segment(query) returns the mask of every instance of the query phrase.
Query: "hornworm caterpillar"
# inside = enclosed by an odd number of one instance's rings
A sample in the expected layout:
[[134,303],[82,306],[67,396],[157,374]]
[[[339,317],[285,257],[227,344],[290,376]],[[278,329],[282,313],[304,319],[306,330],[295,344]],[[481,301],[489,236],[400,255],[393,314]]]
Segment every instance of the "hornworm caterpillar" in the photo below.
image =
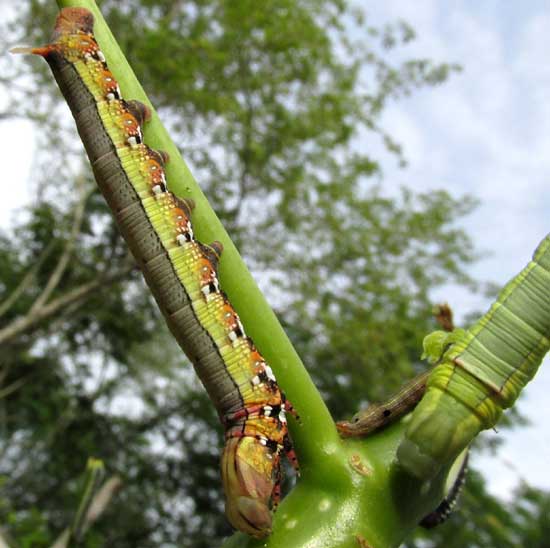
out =
[[[339,433],[344,437],[364,437],[391,424],[411,411],[418,403],[425,393],[427,381],[432,371],[431,369],[418,375],[407,383],[394,395],[382,403],[371,404],[364,410],[356,414],[350,422],[342,421],[336,423]],[[424,517],[419,523],[422,527],[430,529],[446,521],[452,511],[463,486],[467,471],[467,461],[468,457],[467,452],[459,470],[459,472],[445,497],[434,511]]]
[[276,507],[280,496],[281,456],[285,453],[293,465],[297,463],[288,432],[285,412],[293,412],[270,368],[245,332],[239,318],[219,284],[216,270],[223,247],[217,241],[207,246],[195,239],[190,220],[193,201],[180,199],[168,191],[164,168],[168,156],[143,144],[141,127],[150,115],[147,107],[140,103],[123,99],[118,85],[93,35],[93,15],[82,8],[64,8],[58,16],[51,44],[38,48],[16,48],[16,52],[30,52],[45,57],[74,117],[98,184],[176,340],[193,363],[197,373],[214,403],[225,429],[226,440],[222,456],[221,470],[226,499],[226,515],[234,527],[255,537],[263,537],[271,531],[271,507]]
[[431,479],[444,464],[452,461],[481,430],[491,428],[496,424],[503,410],[512,405],[522,389],[535,374],[542,360],[550,348],[550,234],[539,245],[531,261],[522,272],[508,283],[488,312],[472,327],[465,331],[457,330],[447,335],[441,334],[439,362],[428,379],[427,392],[414,411],[397,454],[398,461],[409,473],[422,479]]

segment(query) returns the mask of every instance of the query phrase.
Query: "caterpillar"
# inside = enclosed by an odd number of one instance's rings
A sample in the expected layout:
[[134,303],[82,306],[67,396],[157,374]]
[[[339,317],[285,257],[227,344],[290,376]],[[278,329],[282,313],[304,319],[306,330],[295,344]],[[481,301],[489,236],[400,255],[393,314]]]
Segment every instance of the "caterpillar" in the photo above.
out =
[[521,390],[535,374],[542,360],[550,348],[550,234],[539,245],[528,265],[503,288],[497,300],[480,320],[467,330],[457,330],[449,334],[437,332],[425,340],[425,349],[438,349],[437,365],[428,379],[426,393],[414,411],[397,452],[397,462],[410,474],[424,480],[433,478],[443,465],[453,460],[481,430],[494,427],[503,410],[511,406],[517,398]]
[[[424,395],[428,379],[433,369],[429,369],[410,380],[396,393],[382,403],[372,403],[365,409],[355,414],[350,421],[340,421],[336,423],[337,429],[342,437],[365,437],[388,426],[412,411]],[[464,484],[467,472],[468,450],[466,450],[458,471],[446,495],[436,509],[424,517],[419,523],[422,528],[431,529],[445,522],[450,515],[456,503]],[[434,307],[434,315],[437,321],[445,331],[450,332],[454,331],[453,314],[448,304],[442,304]]]
[[[429,370],[418,375],[403,386],[398,392],[382,403],[372,403],[366,409],[355,414],[350,421],[340,421],[335,424],[341,436],[346,437],[365,437],[388,426],[413,410],[425,393],[427,381],[433,370]],[[468,449],[466,451],[459,470],[447,493],[436,509],[428,514],[419,522],[420,526],[426,529],[431,529],[445,522],[453,511],[466,479],[468,458]]]
[[404,385],[398,392],[382,403],[372,403],[366,409],[355,414],[350,421],[340,421],[336,423],[337,428],[341,436],[346,437],[364,437],[391,424],[411,411],[417,404],[425,393],[427,380],[432,370],[429,370],[418,375]]
[[[350,421],[340,421],[336,423],[337,429],[342,437],[365,437],[388,426],[412,411],[424,395],[427,382],[432,370],[427,370],[406,383],[399,391],[382,403],[372,403],[366,409],[355,414]],[[466,478],[468,455],[467,451],[458,473],[446,495],[436,509],[424,517],[418,524],[424,528],[430,529],[445,522],[453,510]]]
[[179,198],[169,191],[164,169],[168,155],[152,149],[143,142],[142,127],[150,116],[149,108],[136,101],[125,100],[93,34],[94,15],[86,8],[64,8],[58,15],[51,44],[36,48],[16,48],[14,52],[35,54],[45,58],[71,110],[99,187],[114,214],[117,224],[145,278],[173,335],[192,363],[215,406],[225,430],[225,442],[221,459],[221,473],[226,499],[226,516],[233,527],[260,539],[271,532],[272,512],[280,499],[281,459],[285,454],[297,470],[297,462],[288,431],[286,412],[297,415],[278,385],[273,372],[245,331],[237,313],[221,288],[218,278],[218,264],[223,247],[218,241],[207,245],[195,239],[190,218],[194,205],[192,200]]

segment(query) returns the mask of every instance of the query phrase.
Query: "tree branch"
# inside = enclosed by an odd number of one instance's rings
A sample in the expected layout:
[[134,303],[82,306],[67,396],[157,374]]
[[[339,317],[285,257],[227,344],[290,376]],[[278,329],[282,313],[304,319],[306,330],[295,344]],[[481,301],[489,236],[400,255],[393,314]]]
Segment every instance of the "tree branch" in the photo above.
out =
[[96,522],[106,509],[111,499],[122,486],[122,479],[118,476],[113,476],[107,480],[94,496],[86,514],[82,527],[82,536]]
[[39,311],[45,304],[58,285],[67,267],[77,239],[79,235],[84,215],[86,201],[92,192],[92,189],[84,190],[84,184],[82,176],[77,177],[77,187],[79,190],[79,199],[75,206],[73,222],[70,234],[66,242],[64,250],[56,266],[52,272],[45,287],[34,303],[31,307],[29,313],[31,316]]
[[53,300],[48,304],[43,306],[32,314],[28,314],[14,321],[6,327],[0,330],[0,346],[8,343],[12,341],[16,338],[35,329],[40,323],[49,318],[54,316],[65,307],[81,303],[97,290],[102,290],[106,287],[126,277],[135,266],[129,265],[123,269],[82,285]]
[[46,259],[52,251],[56,242],[52,239],[41,253],[37,260],[25,275],[19,284],[14,290],[6,299],[5,301],[0,304],[0,317],[6,313],[26,290],[30,287],[33,282],[38,271]]

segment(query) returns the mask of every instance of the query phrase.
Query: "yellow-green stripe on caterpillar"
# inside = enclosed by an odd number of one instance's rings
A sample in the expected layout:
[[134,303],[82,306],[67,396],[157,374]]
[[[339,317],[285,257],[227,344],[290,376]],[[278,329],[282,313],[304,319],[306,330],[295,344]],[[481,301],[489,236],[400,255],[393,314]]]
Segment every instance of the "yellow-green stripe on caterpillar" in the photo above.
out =
[[432,358],[439,361],[428,380],[426,393],[412,414],[403,439],[397,452],[397,458],[402,467],[411,474],[425,480],[432,478],[444,464],[452,461],[481,430],[491,428],[496,424],[503,410],[512,405],[522,389],[535,374],[542,360],[550,348],[550,234],[540,243],[530,263],[506,285],[488,312],[470,329],[432,335],[424,348],[432,347]]
[[142,103],[123,100],[117,83],[93,35],[93,15],[84,8],[64,8],[58,16],[51,44],[38,48],[16,48],[16,52],[29,52],[43,56],[48,63],[74,117],[98,184],[174,336],[191,361],[215,405],[225,429],[226,442],[223,450],[221,471],[226,498],[226,515],[234,527],[255,537],[263,537],[271,531],[271,512],[280,498],[281,458],[284,453],[295,467],[297,463],[290,439],[285,413],[294,411],[280,389],[271,369],[245,332],[238,316],[219,284],[216,270],[223,247],[217,242],[207,245],[195,240],[190,219],[193,201],[180,199],[169,191],[164,170],[167,155],[151,149],[143,143],[141,127],[150,114]]

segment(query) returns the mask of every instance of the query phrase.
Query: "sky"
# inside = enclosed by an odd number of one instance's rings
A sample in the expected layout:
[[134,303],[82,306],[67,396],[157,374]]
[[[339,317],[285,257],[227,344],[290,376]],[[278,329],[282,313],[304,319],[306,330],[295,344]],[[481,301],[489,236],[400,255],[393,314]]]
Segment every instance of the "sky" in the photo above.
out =
[[[366,2],[369,20],[376,25],[402,18],[415,28],[418,38],[406,50],[406,55],[462,64],[464,70],[439,87],[416,90],[410,97],[389,104],[381,124],[403,147],[409,166],[402,170],[386,155],[382,185],[390,192],[402,184],[419,191],[444,188],[456,196],[470,194],[480,199],[480,206],[461,223],[485,257],[470,268],[470,274],[477,279],[503,284],[526,264],[537,244],[550,230],[550,191],[550,148],[550,4],[545,1],[516,2],[478,1],[387,0]],[[546,361],[534,382],[527,387],[519,403],[519,411],[530,419],[531,425],[514,431],[487,432],[482,435],[499,438],[504,444],[496,456],[477,457],[471,466],[481,469],[488,478],[491,492],[507,498],[520,479],[550,490],[550,475],[546,471],[550,458],[550,399],[546,392],[550,387],[550,364]],[[32,157],[36,144],[32,124],[19,121],[0,121],[0,160],[5,181],[9,181],[9,193],[4,193],[0,206],[0,227],[7,227],[19,214],[19,208],[31,199]],[[491,303],[480,295],[472,295],[453,287],[447,287],[434,295],[434,301],[448,300],[460,321],[470,311],[486,309]],[[7,13],[8,1],[0,0],[0,17]]]
[[[418,0],[414,2],[387,0],[383,2],[369,2],[368,14],[373,24],[402,18],[415,28],[418,38],[406,51],[408,55],[459,63],[464,69],[440,87],[423,89],[389,106],[384,115],[382,125],[403,147],[409,166],[403,171],[388,161],[384,166],[383,185],[387,188],[403,184],[422,191],[443,187],[456,196],[469,194],[479,198],[480,206],[461,224],[485,256],[469,270],[475,278],[503,284],[524,267],[538,243],[550,230],[550,48],[550,3],[539,1],[522,2]],[[550,388],[550,362],[547,358],[534,381],[525,390],[519,402],[519,411],[530,419],[531,426],[511,431],[485,432],[484,436],[504,440],[496,457],[475,458],[471,466],[483,469],[488,478],[491,491],[508,499],[520,478],[540,487],[550,488],[550,475],[547,471],[550,458],[550,399],[547,392]],[[480,295],[472,296],[454,288],[446,288],[433,296],[449,301],[459,320],[474,309],[487,309],[491,303]]]

